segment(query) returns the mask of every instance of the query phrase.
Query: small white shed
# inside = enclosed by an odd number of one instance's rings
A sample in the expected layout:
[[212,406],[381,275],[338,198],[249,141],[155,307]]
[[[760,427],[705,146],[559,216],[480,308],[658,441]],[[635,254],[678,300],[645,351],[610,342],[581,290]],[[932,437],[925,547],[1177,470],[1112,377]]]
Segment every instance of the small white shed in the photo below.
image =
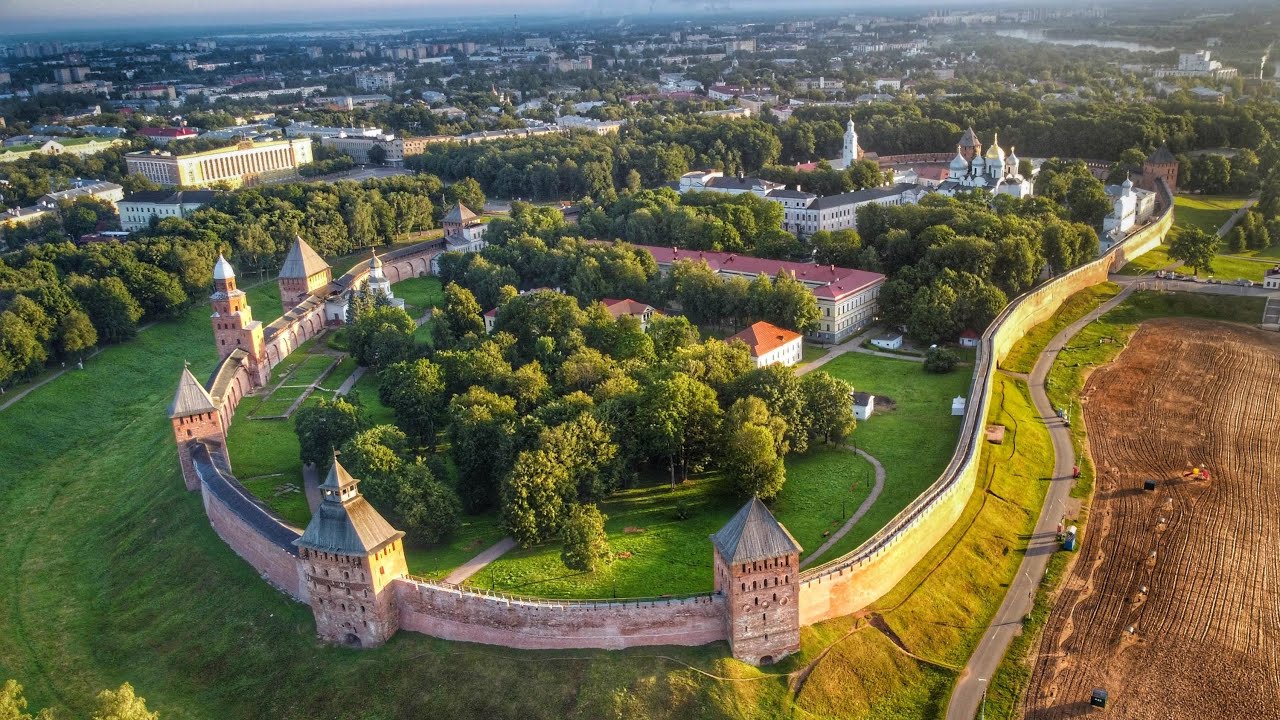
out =
[[901,349],[903,342],[903,336],[899,333],[891,333],[875,337],[871,340],[871,344],[876,347],[881,349],[892,350]]
[[865,421],[874,413],[875,396],[869,393],[859,392],[853,392],[853,409],[856,420],[861,421]]
[[951,407],[951,416],[962,416],[965,414],[966,400],[963,396],[958,396],[953,399]]

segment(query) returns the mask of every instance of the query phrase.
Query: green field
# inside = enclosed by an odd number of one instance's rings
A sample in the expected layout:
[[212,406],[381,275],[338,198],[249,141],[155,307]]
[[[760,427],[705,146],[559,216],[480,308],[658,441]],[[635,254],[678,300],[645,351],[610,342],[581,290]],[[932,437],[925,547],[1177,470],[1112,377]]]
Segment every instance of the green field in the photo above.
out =
[[[517,593],[551,597],[595,598],[632,597],[710,592],[713,586],[711,545],[708,539],[743,505],[743,499],[724,492],[724,484],[713,474],[679,484],[675,490],[659,478],[641,487],[619,492],[600,504],[608,519],[605,526],[614,560],[605,567],[589,574],[566,570],[560,559],[560,543],[509,552],[472,579],[469,584]],[[771,509],[805,549],[812,550],[822,543],[822,532],[839,528],[842,499],[851,514],[869,491],[870,465],[849,450],[819,445],[805,455],[787,457],[787,482]],[[688,519],[680,520],[675,511],[679,504],[688,509]],[[856,492],[850,490],[853,483],[858,483]]]
[[[867,421],[859,423],[849,441],[878,459],[886,469],[885,489],[868,513],[822,559],[830,560],[850,551],[873,534],[938,478],[954,453],[962,418],[950,415],[951,399],[957,396],[968,396],[973,367],[962,367],[948,375],[925,374],[921,363],[848,352],[824,365],[823,370],[852,384],[856,390],[877,395],[877,412]],[[894,402],[891,410],[884,398]]]
[[[979,474],[980,481],[956,525],[894,589],[869,608],[870,617],[890,627],[909,651],[929,662],[916,661],[899,652],[880,631],[847,617],[801,631],[807,646],[819,637],[836,645],[812,669],[795,700],[801,708],[820,717],[893,718],[942,718],[958,670],[966,661],[1003,599],[1006,586],[1016,573],[1048,485],[1044,480],[1052,471],[1052,444],[1032,405],[1025,384],[998,374],[993,382],[993,399],[988,421],[1005,424],[1011,430],[1002,446],[984,444]],[[853,631],[842,638],[836,633]]]
[[406,310],[411,317],[418,318],[428,309],[441,306],[443,302],[443,290],[440,280],[434,277],[421,277],[407,279],[394,284],[393,289],[394,296],[405,300]]
[[1179,195],[1175,197],[1175,227],[1197,227],[1209,233],[1215,233],[1246,201],[1248,197]]
[[1049,319],[1036,325],[1012,347],[1000,365],[1002,369],[1018,373],[1030,373],[1039,355],[1050,340],[1070,324],[1078,320],[1119,293],[1122,288],[1110,282],[1093,286],[1080,291],[1069,297]]
[[1119,272],[1119,274],[1135,276],[1153,273],[1179,262],[1169,257],[1168,252],[1169,245],[1165,243],[1155,247],[1126,264]]

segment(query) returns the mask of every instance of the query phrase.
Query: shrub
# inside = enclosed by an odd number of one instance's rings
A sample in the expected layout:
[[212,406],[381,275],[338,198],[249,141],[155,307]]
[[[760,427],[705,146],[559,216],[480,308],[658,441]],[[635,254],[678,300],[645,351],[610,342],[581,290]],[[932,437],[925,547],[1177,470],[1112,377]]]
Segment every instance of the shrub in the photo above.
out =
[[605,517],[594,504],[575,504],[570,508],[563,532],[563,547],[561,558],[566,567],[577,570],[588,571],[594,570],[608,558],[609,552],[604,526]]
[[925,372],[937,374],[944,374],[953,371],[959,361],[957,354],[947,348],[937,347],[931,347],[926,353],[924,364],[924,368]]

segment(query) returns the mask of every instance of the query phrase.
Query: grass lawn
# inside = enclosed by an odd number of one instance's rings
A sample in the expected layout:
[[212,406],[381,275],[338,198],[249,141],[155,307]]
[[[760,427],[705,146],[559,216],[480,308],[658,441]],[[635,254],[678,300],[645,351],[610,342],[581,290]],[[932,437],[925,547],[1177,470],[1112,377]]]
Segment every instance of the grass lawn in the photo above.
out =
[[405,300],[407,310],[412,317],[419,318],[427,309],[441,306],[444,302],[442,285],[439,279],[434,277],[419,277],[403,280],[393,285],[392,290],[395,296]]
[[1169,244],[1161,244],[1129,262],[1120,270],[1119,274],[1136,276],[1153,273],[1178,261],[1168,257]]
[[372,370],[367,370],[354,385],[353,391],[358,392],[360,400],[364,407],[365,415],[370,425],[389,424],[394,424],[394,412],[380,401],[378,390],[379,383],[378,374]]
[[1070,324],[1081,318],[1119,293],[1121,288],[1113,283],[1107,282],[1080,291],[1068,298],[1051,318],[1034,326],[1030,331],[1011,348],[1000,367],[1012,372],[1023,373],[1030,373],[1040,352],[1045,348],[1050,340]]
[[[926,374],[921,363],[848,352],[824,365],[822,370],[851,383],[858,390],[877,395],[877,412],[868,421],[860,422],[849,440],[881,461],[886,470],[885,488],[880,498],[846,536],[822,557],[825,562],[850,551],[874,533],[939,477],[955,450],[962,418],[950,416],[951,399],[957,396],[968,396],[972,367],[962,367],[947,375]],[[889,411],[884,398],[891,399],[895,407]]]
[[1268,262],[1262,262],[1223,255],[1218,255],[1213,259],[1211,270],[1206,274],[1223,281],[1233,281],[1239,279],[1244,279],[1259,283],[1263,281],[1265,272],[1274,266]]
[[423,548],[409,545],[405,547],[406,561],[411,574],[434,579],[442,579],[451,571],[506,536],[500,513],[494,512],[478,516],[463,515],[460,530],[444,545]]
[[[584,598],[633,597],[710,592],[713,587],[711,546],[708,539],[742,506],[743,499],[725,493],[718,476],[710,474],[681,484],[674,490],[660,477],[638,488],[621,491],[601,504],[614,561],[604,568],[587,574],[566,569],[561,561],[559,542],[510,552],[469,581],[471,585],[537,596]],[[850,513],[869,491],[869,464],[846,449],[818,445],[804,456],[791,456],[786,460],[788,481],[771,508],[802,545],[811,550],[821,544],[823,531],[840,527],[841,500],[847,498]],[[681,505],[688,510],[688,519],[678,519],[676,509]],[[849,492],[852,481],[858,481],[858,492]]]
[[1052,446],[1046,428],[1039,422],[1025,384],[1000,374],[994,380],[992,409],[987,421],[1004,423],[1013,430],[1002,446],[984,445],[977,487],[955,527],[902,582],[869,609],[894,631],[911,652],[940,665],[917,662],[898,651],[880,631],[852,618],[843,618],[802,630],[802,651],[796,666],[811,660],[810,646],[836,643],[815,665],[796,698],[796,705],[818,717],[901,718],[942,718],[957,672],[965,662],[1000,603],[1025,551],[1025,537],[1034,526],[1052,465]]
[[822,346],[809,343],[806,341],[802,343],[802,353],[801,364],[806,364],[824,356],[827,352],[829,348]]
[[1237,197],[1227,196],[1202,196],[1180,195],[1175,198],[1175,225],[1179,227],[1197,227],[1214,234],[1248,198],[1244,196]]

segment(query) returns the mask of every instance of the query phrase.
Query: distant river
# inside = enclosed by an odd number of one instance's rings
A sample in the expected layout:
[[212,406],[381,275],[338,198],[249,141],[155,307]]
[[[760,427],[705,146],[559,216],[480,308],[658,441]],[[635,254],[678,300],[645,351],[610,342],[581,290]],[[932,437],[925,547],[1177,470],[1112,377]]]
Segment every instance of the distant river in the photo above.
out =
[[1071,46],[1082,46],[1086,45],[1125,50],[1132,52],[1169,52],[1174,48],[1152,46],[1144,44],[1122,41],[1087,38],[1062,38],[1046,36],[1043,30],[994,30],[996,35],[1030,41]]

